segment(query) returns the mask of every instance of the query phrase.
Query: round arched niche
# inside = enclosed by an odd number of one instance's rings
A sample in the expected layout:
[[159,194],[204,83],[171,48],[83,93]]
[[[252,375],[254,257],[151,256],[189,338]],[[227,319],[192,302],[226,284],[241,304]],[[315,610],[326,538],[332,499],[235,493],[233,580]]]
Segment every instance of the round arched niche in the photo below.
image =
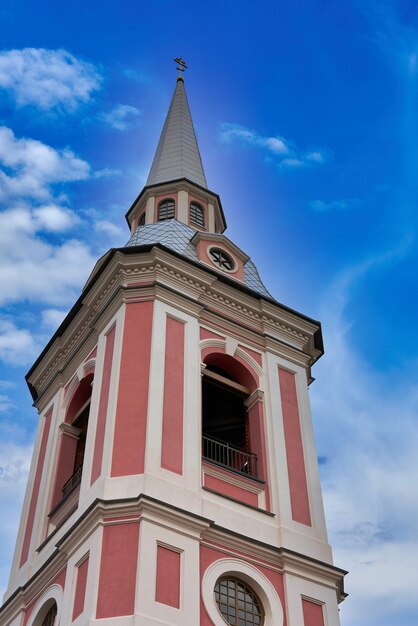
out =
[[[60,585],[54,584],[46,590],[39,599],[35,606],[27,623],[26,626],[58,626],[60,622],[62,603],[63,591]],[[44,624],[49,613],[55,605],[56,609],[56,614],[52,624]]]
[[264,616],[263,626],[283,626],[284,615],[282,605],[277,592],[268,578],[259,570],[255,567],[243,561],[231,558],[226,558],[213,562],[206,570],[202,579],[202,596],[205,608],[210,618],[215,626],[225,626],[226,623],[221,614],[216,603],[214,591],[217,581],[222,578],[230,576],[241,580],[251,588],[257,595],[262,605]]

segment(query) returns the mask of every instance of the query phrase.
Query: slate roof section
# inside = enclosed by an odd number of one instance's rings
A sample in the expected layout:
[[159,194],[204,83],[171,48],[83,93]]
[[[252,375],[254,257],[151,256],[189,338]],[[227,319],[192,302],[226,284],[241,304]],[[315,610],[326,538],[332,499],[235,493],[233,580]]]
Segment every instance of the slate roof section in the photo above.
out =
[[[190,227],[174,219],[143,226],[139,226],[127,243],[125,247],[139,246],[144,245],[160,244],[173,251],[196,263],[200,263],[195,246],[190,242],[197,231]],[[247,287],[253,291],[263,296],[273,300],[271,295],[263,284],[254,263],[249,259],[244,266],[244,282]]]
[[181,78],[177,80],[175,89],[149,174],[146,185],[157,184],[174,180],[185,178],[207,189],[207,184],[185,90],[184,82]]

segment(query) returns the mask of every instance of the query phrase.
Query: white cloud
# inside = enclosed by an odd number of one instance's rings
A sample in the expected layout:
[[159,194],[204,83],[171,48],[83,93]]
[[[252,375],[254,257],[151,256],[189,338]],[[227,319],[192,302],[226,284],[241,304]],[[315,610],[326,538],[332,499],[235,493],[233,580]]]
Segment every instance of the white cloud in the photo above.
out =
[[0,413],[7,412],[9,412],[15,406],[12,400],[9,396],[4,395],[0,395]]
[[310,202],[309,205],[312,210],[319,212],[325,212],[339,210],[345,210],[350,209],[358,205],[358,198],[348,198],[346,199],[338,199],[327,202],[318,199]]
[[98,170],[94,172],[94,178],[99,178],[97,179],[103,178],[116,177],[122,175],[122,170],[118,169],[106,168],[101,169],[103,170]]
[[220,137],[222,142],[229,143],[238,141],[259,147],[266,148],[275,154],[281,154],[285,155],[289,153],[289,148],[284,138],[277,136],[266,137],[261,135],[256,132],[238,124],[224,123],[221,126],[221,130]]
[[279,163],[279,167],[281,168],[296,169],[303,168],[306,166],[306,162],[298,158],[294,157],[290,157],[285,159],[284,159]]
[[265,151],[271,160],[277,164],[280,169],[297,169],[322,164],[327,160],[326,151],[317,149],[303,152],[296,147],[294,143],[280,136],[263,136],[256,132],[241,125],[228,123],[223,123],[221,126],[220,138],[222,143],[238,143],[242,145],[249,145]]
[[14,382],[7,380],[0,380],[0,389],[6,390],[4,389],[10,389],[16,387],[16,385]]
[[282,154],[287,154],[289,151],[289,149],[282,138],[276,137],[269,137],[265,138],[260,138],[260,145],[268,147],[272,152]]
[[95,229],[100,232],[110,235],[111,237],[115,237],[119,238],[125,236],[126,240],[126,232],[118,225],[114,223],[107,220],[100,220],[95,223]]
[[[0,213],[0,304],[15,302],[21,300],[41,302],[57,305],[69,304],[75,300],[95,261],[87,245],[75,239],[69,240],[60,245],[54,245],[44,240],[39,236],[42,226],[34,210],[23,207],[16,207]],[[53,225],[51,220],[49,228]]]
[[65,209],[55,204],[47,204],[33,209],[33,216],[39,225],[39,229],[51,232],[59,232],[66,231],[77,223],[79,219],[75,213],[67,209]]
[[[409,363],[400,383],[390,374],[376,373],[353,348],[350,331],[353,320],[347,319],[346,309],[358,283],[374,271],[384,271],[387,266],[403,259],[408,249],[408,241],[398,248],[347,269],[339,275],[324,297],[321,316],[325,333],[326,355],[315,367],[316,381],[311,390],[315,425],[320,433],[321,449],[317,451],[328,459],[321,467],[326,514],[336,564],[350,571],[346,586],[350,596],[341,607],[342,622],[360,626],[398,623],[400,611],[418,610],[418,597],[416,593],[414,556],[418,551],[418,492],[413,486],[418,485],[416,410],[418,395],[418,384]],[[394,562],[397,574],[393,575]]]
[[71,54],[63,49],[53,50],[29,48],[18,50],[16,49],[0,52],[0,87],[8,91],[14,98],[18,106],[32,105],[44,110],[56,109],[66,111],[74,111],[80,104],[89,102],[93,93],[100,88],[102,79],[96,68],[92,64],[79,60]]
[[24,493],[28,476],[32,452],[32,446],[25,445],[19,446],[3,437],[0,446],[0,496],[2,504],[2,511],[8,513],[0,515],[0,597],[5,590],[10,570],[10,565],[12,558],[20,516]]
[[128,68],[124,70],[123,69],[123,73],[127,78],[136,82],[148,82],[150,81],[150,77],[142,72],[139,71],[131,68]]
[[115,129],[123,131],[131,127],[135,120],[141,115],[141,111],[136,107],[129,105],[119,104],[110,111],[101,113],[99,117],[104,122]]
[[308,152],[304,155],[304,159],[307,161],[311,161],[317,163],[323,163],[325,160],[325,154],[317,150]]
[[54,184],[88,179],[90,175],[90,167],[88,163],[79,158],[69,149],[57,150],[37,140],[24,138],[20,139],[16,137],[11,129],[3,126],[0,130],[0,201],[5,201],[13,197],[28,197],[39,200],[48,200],[51,196],[51,188]]
[[39,350],[39,346],[32,335],[28,330],[17,328],[15,324],[6,318],[0,318],[0,360],[12,365],[21,365],[30,363],[33,358]]
[[58,328],[68,312],[67,310],[51,309],[46,309],[42,311],[42,324],[47,327],[54,330]]

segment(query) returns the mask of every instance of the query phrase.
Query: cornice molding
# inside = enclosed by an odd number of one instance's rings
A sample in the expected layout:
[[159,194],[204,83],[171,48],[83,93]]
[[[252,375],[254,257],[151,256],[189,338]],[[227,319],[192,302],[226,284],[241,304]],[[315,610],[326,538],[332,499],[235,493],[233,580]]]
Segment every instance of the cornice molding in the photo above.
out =
[[346,571],[336,567],[331,563],[327,563],[308,556],[297,553],[282,547],[274,547],[222,528],[213,525],[202,534],[202,544],[211,547],[223,547],[232,554],[236,552],[260,564],[266,565],[273,569],[315,582],[320,582],[345,596],[343,589],[343,581]]
[[[158,247],[154,247],[150,251],[127,255],[118,250],[82,301],[80,309],[62,335],[56,339],[30,374],[28,382],[36,388],[41,397],[58,376],[63,383],[63,374],[76,359],[82,363],[97,342],[100,331],[124,303],[157,298],[180,307],[184,311],[200,317],[205,321],[212,315],[225,321],[225,327],[231,326],[237,329],[262,338],[265,347],[307,367],[317,357],[312,349],[313,337],[319,326],[276,304],[267,302],[256,296],[240,290],[240,285],[228,285],[212,273]],[[38,402],[38,407],[45,402]]]

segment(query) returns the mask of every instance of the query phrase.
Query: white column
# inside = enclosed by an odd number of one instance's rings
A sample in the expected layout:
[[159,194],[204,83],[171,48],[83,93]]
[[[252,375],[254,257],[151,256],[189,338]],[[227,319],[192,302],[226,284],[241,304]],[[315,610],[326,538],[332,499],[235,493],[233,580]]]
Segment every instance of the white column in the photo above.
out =
[[188,224],[188,193],[182,190],[178,192],[178,208],[177,219],[183,223]]
[[148,198],[146,206],[146,219],[145,224],[150,224],[154,223],[155,198],[155,196],[152,196]]

